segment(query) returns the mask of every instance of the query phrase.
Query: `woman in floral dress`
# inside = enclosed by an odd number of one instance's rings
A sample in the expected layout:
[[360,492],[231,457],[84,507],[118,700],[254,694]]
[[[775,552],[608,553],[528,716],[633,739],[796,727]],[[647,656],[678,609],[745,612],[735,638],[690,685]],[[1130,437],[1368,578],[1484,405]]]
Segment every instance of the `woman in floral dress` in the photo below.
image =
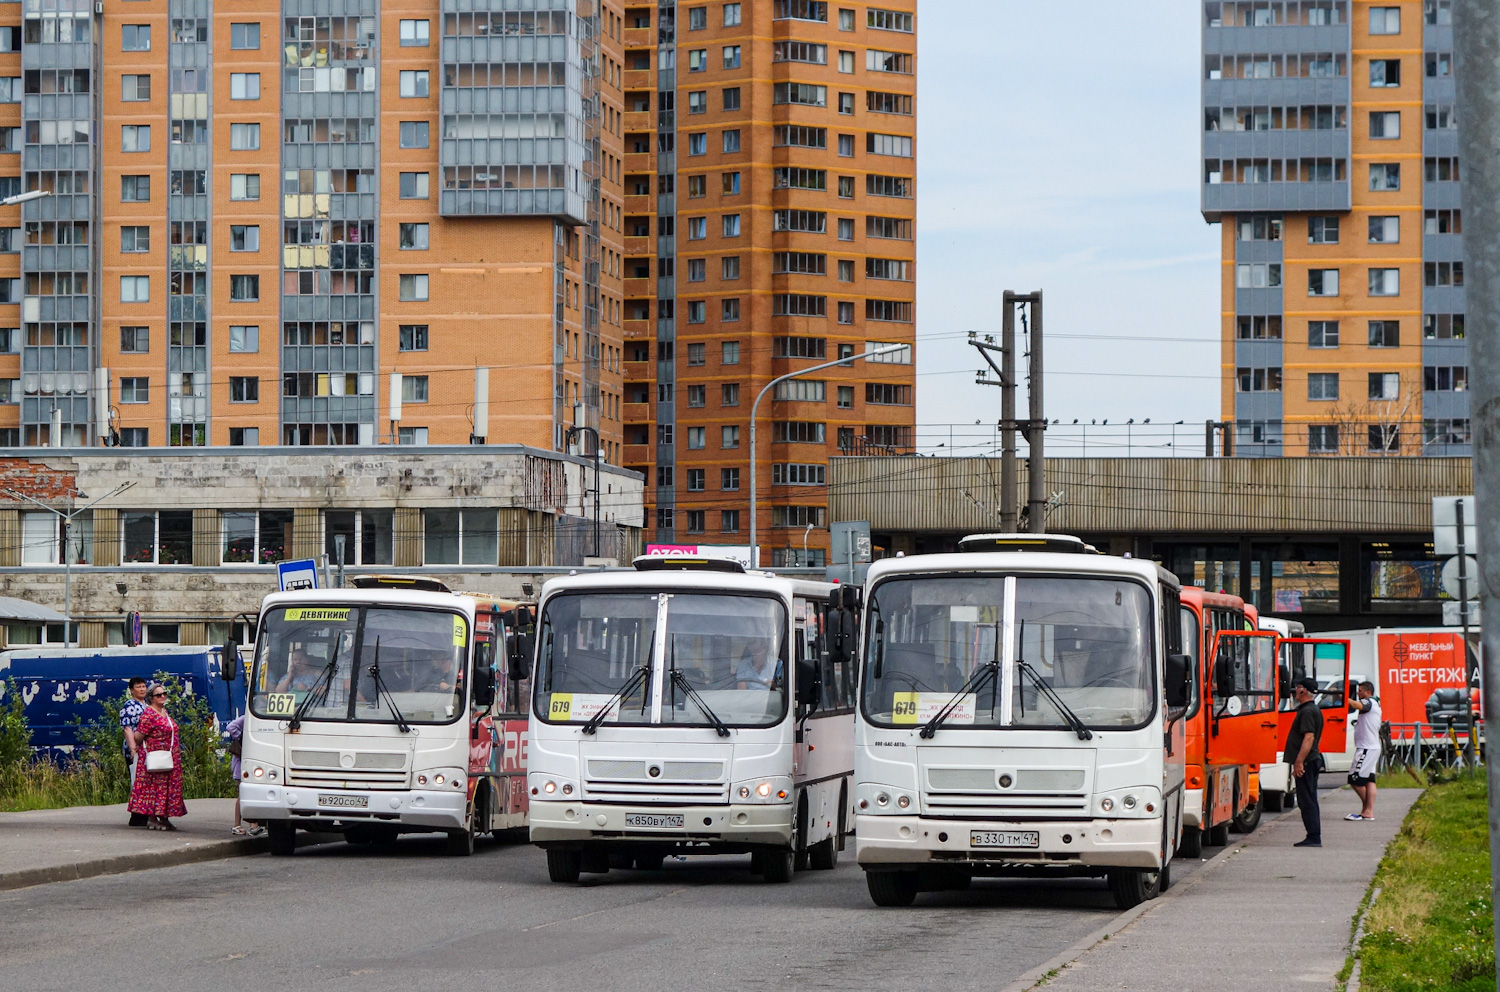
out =
[[[158,830],[177,830],[168,818],[185,816],[187,812],[183,798],[183,776],[178,727],[166,710],[167,689],[157,684],[148,691],[147,705],[136,731],[142,741],[140,756],[141,768],[137,775],[128,808],[130,812],[148,816],[148,828]],[[171,751],[174,765],[170,771],[155,772],[146,770],[146,753],[155,751]]]

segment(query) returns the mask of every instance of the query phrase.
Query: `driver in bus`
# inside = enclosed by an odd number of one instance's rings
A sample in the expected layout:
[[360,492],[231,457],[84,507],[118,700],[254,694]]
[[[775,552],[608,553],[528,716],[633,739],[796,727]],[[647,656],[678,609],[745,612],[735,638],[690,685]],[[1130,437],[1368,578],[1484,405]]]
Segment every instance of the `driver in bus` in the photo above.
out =
[[307,654],[300,646],[292,649],[289,655],[287,672],[275,688],[275,692],[307,692],[312,690],[318,682],[321,673]]
[[430,654],[420,661],[423,667],[413,673],[413,687],[416,692],[453,692],[457,680],[452,671],[451,657],[446,653]]
[[778,658],[773,657],[770,652],[770,643],[763,639],[756,639],[747,643],[735,671],[737,688],[743,690],[770,691],[778,684],[782,674]]

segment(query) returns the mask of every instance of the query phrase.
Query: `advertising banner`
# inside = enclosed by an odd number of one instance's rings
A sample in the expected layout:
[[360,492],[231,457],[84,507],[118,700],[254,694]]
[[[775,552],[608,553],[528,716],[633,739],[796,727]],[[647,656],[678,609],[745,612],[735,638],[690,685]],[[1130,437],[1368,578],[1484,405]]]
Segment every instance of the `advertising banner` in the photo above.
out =
[[752,564],[751,549],[747,546],[648,544],[646,550],[647,555],[675,556],[679,555],[733,560],[748,568],[756,567]]
[[1379,689],[1384,719],[1394,724],[1427,722],[1426,702],[1438,688],[1466,688],[1465,656],[1460,632],[1378,634]]

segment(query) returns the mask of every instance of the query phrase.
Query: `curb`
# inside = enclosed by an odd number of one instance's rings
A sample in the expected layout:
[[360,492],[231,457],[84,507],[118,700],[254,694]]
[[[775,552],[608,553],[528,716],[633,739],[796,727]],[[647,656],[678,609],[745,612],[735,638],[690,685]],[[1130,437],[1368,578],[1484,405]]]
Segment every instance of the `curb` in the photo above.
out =
[[[77,880],[149,869],[171,867],[266,853],[269,849],[269,841],[266,837],[231,840],[217,840],[179,848],[109,857],[12,872],[0,873],[0,892],[57,882]],[[342,840],[340,835],[299,832],[297,849]]]
[[213,841],[192,846],[155,852],[131,854],[10,872],[0,873],[0,891],[17,889],[55,882],[75,880],[152,868],[167,867],[262,853],[269,850],[269,843],[263,837],[243,840]]
[[999,992],[1026,992],[1041,985],[1049,975],[1066,967],[1093,947],[1126,928],[1136,920],[1190,888],[1214,868],[1236,854],[1253,838],[1251,834],[1225,848],[1206,862],[1189,878],[1178,884],[1174,884],[1164,895],[1122,912],[1105,925],[1075,942],[1059,954],[1026,972]]
[[1364,922],[1369,911],[1373,906],[1381,891],[1381,887],[1374,887],[1358,918],[1349,953],[1353,959],[1350,975],[1345,985],[1345,992],[1359,992],[1361,985],[1361,959],[1359,955],[1360,944],[1364,935]]

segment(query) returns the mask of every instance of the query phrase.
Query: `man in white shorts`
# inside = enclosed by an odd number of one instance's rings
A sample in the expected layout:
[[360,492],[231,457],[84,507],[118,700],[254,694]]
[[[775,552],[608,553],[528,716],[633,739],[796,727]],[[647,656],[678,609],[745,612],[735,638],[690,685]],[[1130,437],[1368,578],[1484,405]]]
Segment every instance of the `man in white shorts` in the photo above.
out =
[[1377,789],[1376,777],[1381,751],[1379,732],[1382,721],[1380,705],[1374,696],[1375,688],[1372,682],[1365,681],[1358,684],[1357,698],[1349,703],[1349,711],[1355,714],[1354,745],[1355,749],[1348,781],[1363,803],[1361,811],[1347,815],[1345,820],[1356,821],[1373,820]]

